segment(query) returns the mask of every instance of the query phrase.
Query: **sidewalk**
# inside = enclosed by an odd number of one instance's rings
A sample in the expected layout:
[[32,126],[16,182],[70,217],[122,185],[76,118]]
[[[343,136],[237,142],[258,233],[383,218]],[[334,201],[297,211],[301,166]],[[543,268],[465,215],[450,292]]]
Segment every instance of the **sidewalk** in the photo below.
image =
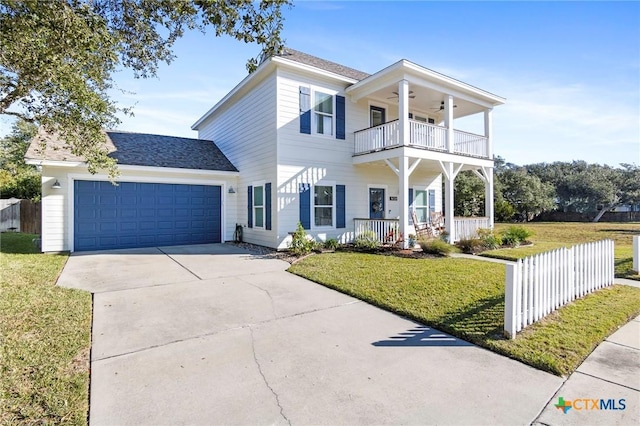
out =
[[[638,316],[609,337],[596,348],[560,388],[546,406],[533,424],[538,425],[583,425],[587,424],[594,425],[600,424],[613,425],[640,425],[640,316]],[[557,407],[561,397],[566,405],[571,402],[571,407],[565,412]],[[591,400],[605,400],[604,402]]]
[[[599,345],[564,383],[543,409],[533,425],[599,425],[640,425],[640,315],[615,332]],[[452,254],[453,257],[508,264],[513,263],[509,261],[464,254]],[[633,286],[640,288],[640,281],[621,278],[614,278],[614,284]],[[566,411],[555,406],[563,402],[565,406],[572,404]]]

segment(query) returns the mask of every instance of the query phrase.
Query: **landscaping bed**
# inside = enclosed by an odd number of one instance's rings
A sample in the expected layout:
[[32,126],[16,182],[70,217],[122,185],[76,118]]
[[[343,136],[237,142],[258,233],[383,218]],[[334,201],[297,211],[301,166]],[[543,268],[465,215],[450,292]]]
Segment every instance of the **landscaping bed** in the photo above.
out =
[[69,424],[82,425],[87,423],[88,406],[90,334],[92,302],[90,293],[57,287],[55,283],[67,259],[67,254],[47,255],[38,253],[33,240],[35,235],[3,232],[0,236],[0,292],[0,336],[2,337],[0,371],[1,404],[0,409],[0,424]]
[[640,313],[640,289],[626,286],[616,286],[598,291],[559,310],[538,323],[527,328],[514,340],[503,339],[505,269],[504,265],[459,258],[437,258],[417,259],[359,253],[339,252],[307,257],[291,266],[290,272],[402,315],[546,371],[559,375],[568,375],[587,357],[596,346],[619,327]]

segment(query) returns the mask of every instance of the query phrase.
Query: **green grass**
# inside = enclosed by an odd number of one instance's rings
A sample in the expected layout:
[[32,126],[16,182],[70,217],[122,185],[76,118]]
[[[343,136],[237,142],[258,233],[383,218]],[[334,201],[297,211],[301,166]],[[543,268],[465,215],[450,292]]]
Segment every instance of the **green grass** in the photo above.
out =
[[82,425],[87,423],[88,405],[89,361],[91,314],[91,293],[61,288],[54,285],[67,259],[67,254],[47,255],[38,253],[32,241],[35,235],[3,232],[0,236],[0,289],[2,293],[0,300],[0,335],[2,339],[0,370],[1,401],[0,406],[0,424],[69,424]]
[[544,320],[527,329],[513,341],[502,338],[504,323],[504,293],[505,265],[473,260],[450,258],[426,259],[410,259],[381,255],[338,252],[340,253],[311,256],[291,266],[290,272],[402,315],[546,371],[559,375],[566,375],[573,371],[599,343],[629,319],[640,314],[640,289],[624,286],[617,286],[596,292],[561,309]]
[[[575,223],[559,222],[539,223],[535,222],[524,224],[524,227],[530,230],[535,234],[529,239],[535,244],[531,246],[492,250],[481,253],[481,256],[515,261],[522,258],[562,247],[569,247],[577,244],[605,239],[612,239],[615,244],[615,273],[616,277],[640,280],[640,275],[632,271],[632,235],[640,235],[640,223]],[[495,228],[498,233],[512,224],[496,224]]]

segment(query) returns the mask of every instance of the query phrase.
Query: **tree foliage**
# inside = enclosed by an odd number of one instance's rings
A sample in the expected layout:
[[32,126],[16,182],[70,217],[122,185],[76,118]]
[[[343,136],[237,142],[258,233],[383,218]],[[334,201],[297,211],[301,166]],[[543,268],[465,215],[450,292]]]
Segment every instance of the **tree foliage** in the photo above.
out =
[[7,198],[31,199],[36,200],[40,198],[41,190],[41,177],[35,166],[27,165],[25,162],[24,157],[30,142],[38,130],[35,125],[19,119],[13,126],[12,133],[1,139],[0,140],[0,198]]
[[463,171],[457,175],[454,184],[454,211],[456,216],[483,216],[485,208],[485,183],[476,175],[470,171]]
[[[244,43],[255,43],[262,47],[261,56],[270,56],[281,49],[282,7],[290,4],[290,0],[263,0],[256,2],[249,0],[67,0],[49,1],[27,0],[0,0],[0,26],[2,33],[2,47],[0,51],[0,114],[14,115],[38,124],[48,132],[58,134],[69,146],[73,154],[85,157],[92,173],[103,167],[115,176],[115,164],[102,147],[104,136],[101,129],[117,127],[119,112],[130,113],[128,109],[120,107],[107,96],[108,90],[114,87],[112,74],[123,67],[131,69],[136,77],[154,77],[161,62],[169,63],[173,60],[172,45],[186,30],[214,28],[216,36],[228,35]],[[248,60],[247,69],[252,72],[258,64],[258,58]]]
[[553,185],[556,189],[556,201],[558,210],[566,212],[575,212],[595,215],[594,221],[598,221],[605,212],[623,204],[637,205],[640,201],[640,167],[633,164],[623,164],[618,168],[597,164],[589,164],[583,161],[576,161],[572,162],[555,162],[550,164],[542,163],[525,166],[529,172],[536,175],[544,182]]

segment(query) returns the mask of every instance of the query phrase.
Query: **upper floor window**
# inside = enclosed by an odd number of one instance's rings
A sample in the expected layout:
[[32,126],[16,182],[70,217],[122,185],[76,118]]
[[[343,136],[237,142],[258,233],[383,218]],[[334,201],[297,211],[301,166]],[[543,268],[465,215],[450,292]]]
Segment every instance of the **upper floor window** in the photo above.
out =
[[333,95],[328,94],[314,90],[314,111],[315,133],[326,135],[333,135],[334,104]]

